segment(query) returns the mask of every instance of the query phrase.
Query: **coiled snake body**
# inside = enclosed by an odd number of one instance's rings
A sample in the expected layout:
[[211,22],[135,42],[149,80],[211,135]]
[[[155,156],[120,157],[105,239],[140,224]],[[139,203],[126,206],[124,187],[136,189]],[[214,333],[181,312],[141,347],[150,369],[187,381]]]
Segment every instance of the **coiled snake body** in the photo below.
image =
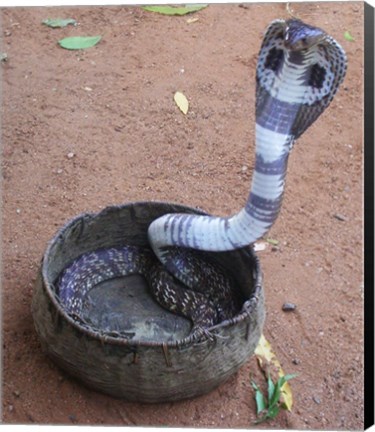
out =
[[244,207],[236,214],[228,218],[175,213],[162,216],[151,223],[148,231],[149,241],[153,252],[132,246],[95,251],[81,256],[62,272],[58,282],[59,296],[69,313],[79,313],[85,293],[101,281],[128,274],[139,273],[144,275],[157,302],[164,307],[193,321],[193,332],[200,331],[234,315],[239,310],[232,292],[232,282],[226,274],[203,259],[199,251],[227,251],[243,247],[253,243],[264,235],[276,220],[282,203],[288,158],[294,142],[318,117],[330,103],[345,75],[347,62],[345,52],[339,44],[322,30],[294,19],[273,21],[267,29],[260,49],[256,73],[256,159],[249,197]]

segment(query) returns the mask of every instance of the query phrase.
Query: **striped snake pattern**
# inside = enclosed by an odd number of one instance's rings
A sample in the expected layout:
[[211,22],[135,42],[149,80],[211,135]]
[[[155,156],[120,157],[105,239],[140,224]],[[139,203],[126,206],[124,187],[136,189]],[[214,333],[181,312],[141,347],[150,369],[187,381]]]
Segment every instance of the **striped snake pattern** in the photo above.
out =
[[256,95],[255,164],[249,196],[244,207],[231,217],[221,217],[173,213],[164,215],[151,223],[148,230],[148,237],[152,251],[128,246],[97,251],[83,255],[62,272],[58,282],[60,298],[68,312],[79,314],[85,293],[101,281],[125,275],[138,273],[144,276],[156,301],[165,308],[190,319],[193,324],[192,332],[201,333],[213,325],[236,314],[241,306],[237,303],[233,294],[233,282],[227,274],[214,266],[205,259],[203,251],[229,251],[252,244],[263,236],[277,219],[282,203],[289,154],[295,142],[329,105],[346,73],[347,61],[344,50],[334,39],[319,28],[308,25],[299,20],[274,20],[266,30],[259,54],[256,72]]

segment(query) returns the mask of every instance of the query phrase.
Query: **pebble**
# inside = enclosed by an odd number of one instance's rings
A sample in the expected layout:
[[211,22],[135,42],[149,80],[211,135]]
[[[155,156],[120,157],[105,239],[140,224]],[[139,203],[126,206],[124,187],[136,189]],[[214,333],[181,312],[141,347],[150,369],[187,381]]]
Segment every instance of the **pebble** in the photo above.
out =
[[14,406],[13,405],[9,405],[8,408],[9,412],[13,412],[14,408]]
[[62,174],[63,172],[63,170],[61,169],[57,169],[56,173],[58,174]]
[[68,160],[69,159],[72,159],[75,155],[73,152],[69,152],[67,155]]
[[320,404],[321,402],[320,398],[316,396],[313,396],[313,400],[316,404]]
[[14,391],[13,392],[14,396],[18,397],[16,398],[20,397],[20,391],[16,390]]
[[254,251],[259,252],[257,251],[262,251],[266,249],[267,245],[265,242],[256,242],[255,244],[254,242],[253,248],[254,246]]
[[285,302],[282,307],[282,310],[286,312],[294,311],[295,310],[297,306],[293,303],[287,302]]
[[21,213],[21,209],[17,208],[19,209],[16,209],[16,213],[19,214]]
[[343,216],[345,215],[340,214],[336,213],[338,214],[334,214],[333,217],[340,221],[347,221],[347,217]]

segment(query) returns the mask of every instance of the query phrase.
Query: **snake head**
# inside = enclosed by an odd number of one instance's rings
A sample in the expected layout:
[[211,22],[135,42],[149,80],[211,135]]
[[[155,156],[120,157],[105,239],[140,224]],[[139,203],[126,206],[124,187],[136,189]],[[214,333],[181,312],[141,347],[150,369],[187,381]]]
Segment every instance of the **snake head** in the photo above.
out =
[[286,26],[284,32],[284,43],[286,48],[295,51],[301,51],[309,48],[319,43],[326,37],[326,33],[322,29],[308,25],[297,19],[292,19],[287,21],[286,22]]

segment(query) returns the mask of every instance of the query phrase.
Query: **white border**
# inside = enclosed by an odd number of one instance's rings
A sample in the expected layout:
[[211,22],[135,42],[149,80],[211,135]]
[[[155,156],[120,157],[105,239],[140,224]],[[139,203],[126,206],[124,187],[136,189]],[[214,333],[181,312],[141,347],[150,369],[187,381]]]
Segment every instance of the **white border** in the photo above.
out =
[[[233,1],[235,0],[218,0],[214,1],[194,0],[169,0],[171,1],[163,0],[108,0],[110,1],[102,0],[38,0],[1,0],[0,7],[36,6],[83,6],[128,5],[153,4],[155,5],[164,4],[197,4],[236,3],[241,3],[241,0]],[[253,0],[245,1],[247,3],[258,3],[279,2],[286,3],[286,1],[278,0],[265,0],[259,1]],[[375,3],[375,0],[368,0],[367,2],[374,7]],[[295,0],[290,3],[299,2],[304,2],[307,0]],[[336,2],[341,1],[352,1],[354,0],[328,0]],[[327,0],[312,0],[315,2],[322,2]],[[363,1],[358,1],[359,3]]]
[[[234,0],[199,1],[195,0],[172,0],[168,1],[164,0],[112,0],[108,1],[102,0],[32,0],[1,0],[0,8],[8,7],[31,6],[100,6],[123,5],[133,5],[152,4],[156,5],[163,4],[195,4],[240,3],[266,3],[271,2],[286,3],[286,0],[264,0],[260,1],[252,0],[248,1]],[[79,426],[63,426],[41,425],[11,425],[0,425],[0,430],[4,430],[16,432],[21,432],[26,428],[28,432],[40,432],[41,429],[48,430],[52,427],[54,429],[58,428],[60,432],[91,432],[94,427],[96,431],[109,432],[114,431],[118,432],[119,427]],[[146,432],[160,432],[160,428],[148,427],[121,427],[121,430],[125,428],[127,432],[136,432],[141,431]],[[172,428],[167,429],[171,432],[185,432],[196,431],[196,429],[186,428]],[[366,2],[375,8],[375,0],[366,0]],[[201,432],[212,432],[212,429],[197,429]],[[305,2],[308,0],[295,0],[290,3],[296,3]],[[375,427],[369,427],[368,431],[375,432]],[[328,0],[336,2],[341,1],[352,1],[354,0]],[[229,429],[213,429],[218,432]],[[327,0],[313,0],[313,2],[322,2]],[[274,429],[272,432],[286,432]],[[267,429],[262,429],[262,431],[267,431]],[[362,1],[357,2],[362,4]]]

